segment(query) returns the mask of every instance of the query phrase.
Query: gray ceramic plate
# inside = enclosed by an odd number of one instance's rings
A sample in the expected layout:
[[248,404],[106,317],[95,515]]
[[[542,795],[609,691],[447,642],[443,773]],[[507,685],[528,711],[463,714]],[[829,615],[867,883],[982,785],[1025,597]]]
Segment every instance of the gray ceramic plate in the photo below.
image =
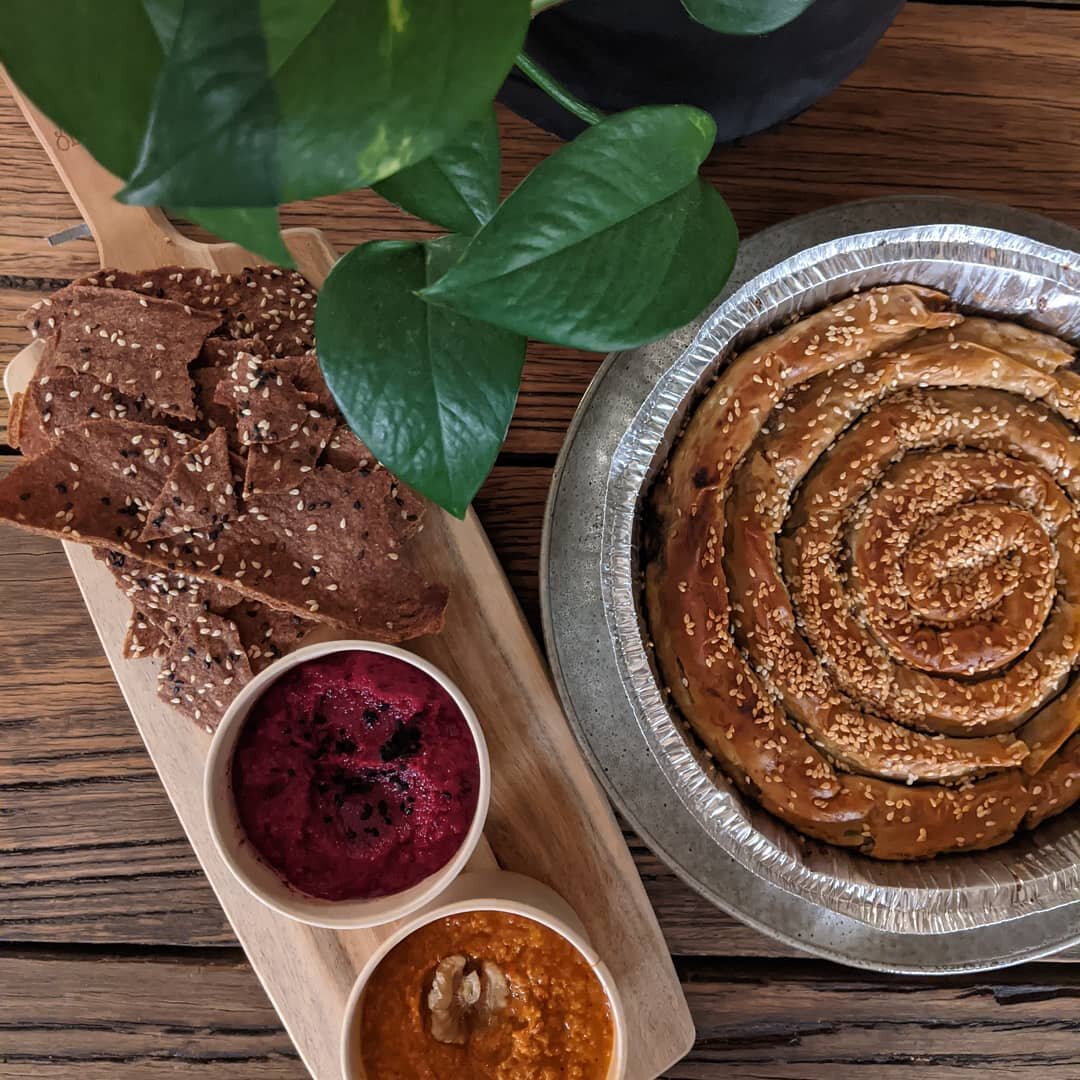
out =
[[[1080,910],[1075,902],[1061,902],[1048,909],[951,931],[897,932],[811,899],[799,889],[781,887],[756,870],[753,856],[716,841],[689,799],[673,785],[672,771],[654,757],[655,742],[639,722],[620,673],[608,628],[601,585],[604,508],[613,453],[658,380],[684,352],[705,319],[660,342],[610,356],[596,376],[572,424],[555,472],[546,516],[541,575],[544,629],[556,681],[578,738],[610,795],[638,831],[684,880],[723,909],[780,940],[837,961],[887,971],[946,973],[987,969],[1042,956],[1080,941]],[[717,306],[748,281],[807,248],[856,233],[942,223],[1000,229],[1066,250],[1080,250],[1080,233],[1031,214],[948,199],[910,198],[851,204],[799,218],[760,233],[744,244],[734,274]]]

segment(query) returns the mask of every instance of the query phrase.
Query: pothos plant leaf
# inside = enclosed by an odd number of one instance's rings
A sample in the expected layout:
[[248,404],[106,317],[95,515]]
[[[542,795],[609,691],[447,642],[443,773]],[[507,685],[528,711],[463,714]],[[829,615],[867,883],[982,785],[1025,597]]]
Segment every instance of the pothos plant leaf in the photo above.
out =
[[[54,35],[42,32],[40,4],[19,0],[6,0],[0,7],[0,57],[23,92],[53,121],[84,146],[106,169],[122,177],[134,169],[163,59],[162,45],[174,32],[183,0],[114,0],[104,18],[101,5],[90,0],[72,0],[64,6],[64,34]],[[176,212],[268,259],[289,265],[291,261],[280,235],[275,208],[205,210],[185,207]]]
[[143,7],[154,28],[163,52],[168,52],[176,35],[182,14],[185,0],[142,0]]
[[789,23],[811,6],[814,0],[682,0],[685,9],[697,21],[717,32],[734,35],[751,35],[768,33]]
[[529,16],[529,0],[388,0],[382,3],[357,3],[353,0],[319,0],[297,5],[294,0],[185,0],[158,83],[140,157],[120,198],[133,203],[214,206],[269,206],[373,184],[427,157],[480,113],[501,84],[524,38]]
[[737,229],[720,194],[697,176],[697,169],[714,142],[715,124],[707,114],[686,106],[650,106],[615,115],[590,128],[538,165],[473,238],[459,261],[421,294],[424,299],[528,336],[585,349],[600,350],[629,347],[660,336],[688,322],[717,294],[730,272],[737,248]]
[[175,213],[196,222],[214,234],[238,244],[253,253],[275,264],[287,267],[294,267],[294,261],[281,235],[278,209],[273,207],[237,208],[185,208],[175,208]]
[[[281,236],[279,213],[276,207],[230,208],[184,208],[174,208],[175,213],[196,222],[216,235],[241,245],[253,253],[274,263],[288,267],[295,266],[292,257]],[[141,0],[156,33],[163,53],[168,53],[179,28],[185,0]]]
[[463,517],[472,498],[490,470],[508,429],[517,394],[526,343],[524,337],[424,303],[415,293],[438,278],[464,247],[464,238],[449,236],[433,242],[370,242],[353,249],[338,261],[321,290],[316,315],[318,353],[324,376],[351,428],[390,471],[456,516]]
[[50,13],[36,0],[5,0],[0,5],[0,59],[19,88],[51,121],[85,146],[105,168],[123,178],[136,164],[140,137],[148,118],[162,55],[154,29],[139,0],[113,0],[106,16],[98,0],[69,0],[63,5],[63,30],[47,25]]
[[375,186],[375,190],[385,198],[413,214],[462,235],[471,235],[494,214],[499,198],[499,136],[494,107],[488,106],[480,117],[423,161],[398,172]]

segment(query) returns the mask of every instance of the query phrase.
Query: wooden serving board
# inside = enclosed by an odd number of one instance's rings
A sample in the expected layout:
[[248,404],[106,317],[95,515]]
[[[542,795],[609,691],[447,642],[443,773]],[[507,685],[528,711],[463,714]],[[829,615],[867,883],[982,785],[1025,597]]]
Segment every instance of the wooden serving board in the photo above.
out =
[[[412,642],[410,647],[449,673],[471,702],[483,725],[491,756],[493,783],[486,838],[468,866],[479,868],[497,864],[548,882],[576,909],[620,989],[627,1017],[629,1077],[657,1076],[687,1053],[695,1038],[693,1024],[664,940],[614,816],[571,734],[540,653],[480,523],[472,511],[462,523],[433,508],[417,543],[430,578],[450,584],[451,596],[443,634]],[[202,804],[202,772],[211,737],[159,701],[154,662],[123,660],[121,646],[130,605],[87,546],[64,544],[71,567],[123,694],[185,831],[237,935],[308,1069],[319,1080],[340,1080],[339,1037],[346,998],[365,959],[394,926],[344,933],[310,928],[278,915],[248,895],[221,862],[210,838]],[[234,272],[260,261],[233,244],[198,244],[180,235],[158,211],[121,205],[111,198],[120,183],[15,92],[19,104],[95,236],[103,266],[137,270],[175,263]],[[298,229],[284,234],[300,270],[319,287],[337,256],[316,229]],[[5,382],[10,393],[24,387],[36,366],[38,346],[30,346],[11,363]]]

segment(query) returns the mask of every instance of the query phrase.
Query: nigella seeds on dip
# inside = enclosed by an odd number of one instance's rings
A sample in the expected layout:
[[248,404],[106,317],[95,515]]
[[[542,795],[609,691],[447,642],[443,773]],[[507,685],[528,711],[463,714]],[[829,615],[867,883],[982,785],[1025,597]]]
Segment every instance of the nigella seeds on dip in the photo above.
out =
[[399,657],[372,651],[338,651],[296,665],[279,677],[252,706],[236,742],[230,774],[238,821],[258,855],[295,890],[326,901],[362,900],[392,895],[410,888],[443,868],[463,845],[476,813],[480,787],[480,767],[475,741],[465,716],[446,689],[424,671]]

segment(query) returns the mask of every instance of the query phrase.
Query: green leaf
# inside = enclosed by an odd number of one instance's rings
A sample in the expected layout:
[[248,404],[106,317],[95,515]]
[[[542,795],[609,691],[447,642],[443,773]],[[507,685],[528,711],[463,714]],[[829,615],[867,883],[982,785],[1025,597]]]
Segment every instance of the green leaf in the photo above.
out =
[[316,315],[318,350],[323,373],[350,426],[389,470],[456,516],[463,517],[472,498],[493,465],[513,413],[526,344],[525,338],[424,303],[415,292],[436,279],[461,252],[465,240],[453,235],[428,244],[409,242],[369,242],[354,249],[337,262],[321,290]]
[[[175,33],[183,0],[115,0],[104,19],[100,3],[71,0],[64,7],[64,34],[51,35],[41,32],[41,6],[19,0],[6,0],[0,7],[0,56],[22,91],[67,133],[86,146],[102,165],[121,177],[134,167],[163,57],[158,42],[167,42]],[[270,260],[291,266],[291,259],[280,236],[276,209],[201,209],[184,207],[176,212]]]
[[[245,208],[204,208],[182,207],[173,209],[173,213],[197,223],[221,238],[238,244],[264,259],[288,267],[295,266],[292,257],[281,236],[278,210],[267,207]],[[141,0],[155,31],[163,51],[168,52],[179,28],[185,0]]]
[[153,26],[163,52],[167,52],[171,46],[179,26],[185,0],[142,0],[143,6]]
[[431,156],[375,185],[375,190],[385,198],[411,213],[460,234],[472,234],[494,214],[499,198],[499,136],[494,107],[488,106],[481,118],[468,125],[458,136],[435,151]]
[[697,21],[718,32],[733,35],[752,35],[769,33],[789,23],[810,7],[814,0],[682,0],[687,12]]
[[4,0],[0,5],[0,60],[23,93],[57,125],[86,147],[105,168],[123,178],[136,164],[140,137],[149,115],[162,54],[155,31],[140,0],[110,0],[106,13],[100,0],[65,0],[61,10],[49,9],[36,0]]
[[321,0],[299,5],[294,0],[186,0],[158,83],[139,161],[120,197],[132,203],[213,206],[269,206],[374,184],[424,159],[463,129],[494,96],[522,43],[530,14],[527,0]]
[[175,208],[175,213],[196,222],[219,237],[236,243],[257,255],[278,265],[292,267],[295,263],[280,233],[279,216],[277,208]]
[[716,129],[710,117],[695,108],[654,106],[618,114],[589,129],[537,166],[471,241],[460,260],[437,283],[421,291],[423,299],[528,336],[580,348],[601,351],[629,347],[663,335],[691,320],[716,296],[730,272],[737,248],[737,230],[728,208],[716,191],[697,176],[697,168],[712,146]]

